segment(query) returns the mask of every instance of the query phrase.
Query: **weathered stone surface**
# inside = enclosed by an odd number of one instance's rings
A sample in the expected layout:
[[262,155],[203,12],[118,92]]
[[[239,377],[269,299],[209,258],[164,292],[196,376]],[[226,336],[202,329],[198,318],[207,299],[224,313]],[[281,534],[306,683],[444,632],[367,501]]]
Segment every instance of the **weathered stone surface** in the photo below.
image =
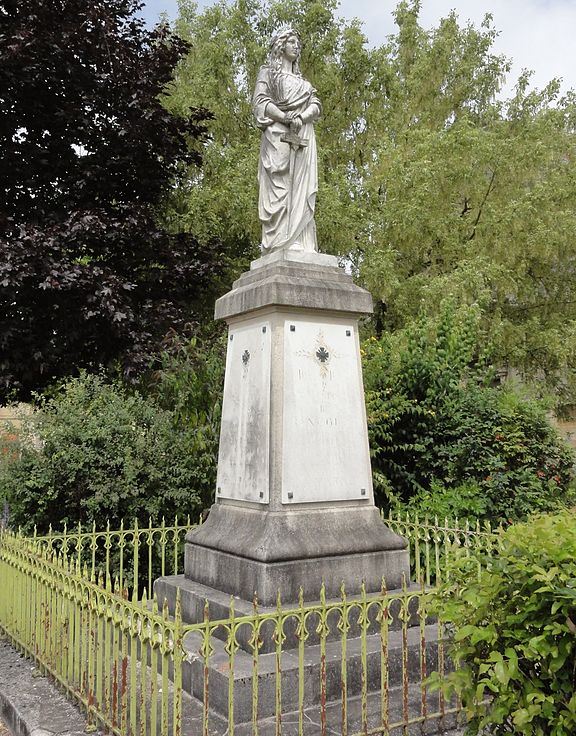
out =
[[268,512],[225,504],[215,504],[205,524],[187,534],[185,550],[185,571],[188,579],[249,601],[256,595],[262,605],[274,605],[279,590],[285,603],[296,603],[301,586],[306,600],[316,599],[323,580],[328,597],[337,597],[343,582],[349,594],[358,593],[363,580],[369,593],[380,590],[383,576],[389,589],[399,588],[410,576],[408,553],[405,540],[385,527],[375,506],[292,510]]
[[255,120],[262,132],[258,173],[259,189],[258,211],[262,226],[262,248],[267,251],[275,249],[317,251],[314,217],[315,202],[318,186],[317,159],[314,123],[321,115],[321,104],[311,83],[303,77],[298,65],[302,44],[294,29],[283,28],[271,38],[268,59],[258,72],[252,101]]
[[227,355],[219,457],[217,481],[218,497],[258,503],[269,503],[271,371],[272,355],[271,344],[272,336],[271,321],[267,319],[249,320],[230,331]]
[[356,320],[342,317],[329,318],[315,315],[293,315],[282,324],[281,356],[280,402],[282,419],[277,438],[281,444],[281,502],[288,506],[300,503],[317,503],[372,500],[372,479],[358,336]]
[[327,262],[317,263],[313,257],[309,263],[289,258],[278,258],[265,265],[259,264],[243,275],[233,284],[233,289],[216,301],[215,319],[227,319],[271,306],[328,311],[345,312],[355,315],[370,314],[373,310],[372,299],[370,293],[354,284],[351,277],[335,265],[322,265]]
[[[188,621],[203,621],[206,602],[211,621],[229,619],[232,598],[234,603],[235,618],[254,615],[254,601],[245,600],[190,580],[181,575],[161,577],[156,580],[154,589],[160,604],[166,602],[171,616],[175,611],[177,591],[180,595],[182,617]],[[283,648],[287,651],[297,649],[299,643],[298,632],[299,621],[298,606],[288,604],[284,611],[293,610],[292,614],[285,617],[283,623]],[[338,626],[341,616],[341,596],[326,599],[328,608],[335,604],[335,608],[328,614],[326,622],[328,628],[327,641],[341,640],[342,633]],[[274,618],[260,625],[259,650],[262,654],[275,651],[276,645]],[[400,599],[392,597],[402,591],[390,590],[391,599],[388,608],[388,630],[396,631],[404,625],[400,613]],[[236,628],[236,641],[245,652],[253,652],[253,630],[251,625],[245,624]],[[358,606],[350,606],[348,616],[348,638],[353,639],[361,635],[361,628],[358,622],[360,612]],[[378,633],[380,629],[379,612],[381,607],[372,603],[367,612],[368,619],[367,634]],[[311,646],[319,643],[319,635],[317,630],[318,616],[314,614],[308,617],[306,646]],[[415,594],[408,602],[408,627],[419,626],[419,597]],[[270,615],[274,617],[277,612],[277,601],[272,605],[264,606],[258,600],[258,613],[262,616]],[[228,631],[222,627],[218,627],[213,631],[216,638],[226,641]],[[319,605],[320,590],[316,594],[306,605]],[[410,586],[406,592],[413,593],[420,590],[418,586]],[[428,616],[427,620],[430,624],[433,620]]]
[[371,591],[379,589],[383,575],[392,587],[399,587],[407,568],[407,550],[386,550],[339,556],[330,556],[265,563],[186,543],[186,576],[204,584],[244,598],[249,599],[256,594],[263,605],[272,605],[280,590],[283,602],[296,603],[301,587],[305,598],[309,600],[317,595],[319,584],[324,581],[327,595],[335,597],[343,582],[347,589],[357,593],[363,580]]
[[322,266],[326,267],[339,268],[338,257],[318,252],[313,252],[290,250],[278,250],[263,255],[259,258],[251,262],[250,269],[255,270],[259,268],[281,262],[291,262],[295,264],[306,264],[310,266]]
[[284,250],[261,257],[235,283],[231,292],[216,302],[216,317],[228,320],[229,334],[216,500],[206,523],[186,536],[185,571],[186,579],[250,601],[256,593],[261,605],[273,605],[279,590],[285,603],[296,602],[301,586],[306,600],[316,597],[323,579],[327,595],[337,597],[343,581],[350,593],[357,592],[363,579],[369,591],[379,590],[383,576],[389,587],[399,587],[410,576],[406,542],[386,528],[374,506],[358,333],[358,316],[372,312],[371,294],[356,286],[331,255]]
[[336,502],[372,503],[373,495],[358,336],[357,319],[347,314],[311,313],[272,307],[231,320],[229,335],[217,480],[217,501],[253,502],[271,510],[285,510],[303,503],[332,505]]
[[[214,504],[206,522],[188,533],[186,541],[192,545],[237,555],[241,558],[266,563],[291,561],[306,558],[352,555],[389,550],[406,550],[406,541],[391,531],[382,521],[378,510],[372,504],[314,509],[290,509],[275,512],[226,504]],[[187,568],[187,577],[196,577],[197,571],[190,575]],[[378,589],[385,569],[379,575]],[[390,581],[388,587],[398,587]],[[319,576],[316,582],[318,587],[321,581]]]

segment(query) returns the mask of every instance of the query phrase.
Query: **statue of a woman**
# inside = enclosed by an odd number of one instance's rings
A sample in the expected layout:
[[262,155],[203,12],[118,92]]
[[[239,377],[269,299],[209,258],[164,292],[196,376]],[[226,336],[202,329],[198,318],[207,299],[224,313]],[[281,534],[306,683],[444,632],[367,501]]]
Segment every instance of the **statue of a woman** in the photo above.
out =
[[259,71],[253,98],[253,108],[257,123],[262,130],[258,176],[259,184],[259,216],[262,223],[262,248],[264,252],[282,249],[317,251],[314,212],[317,189],[317,156],[313,123],[321,116],[321,105],[310,83],[302,77],[299,67],[301,48],[299,36],[292,28],[280,30],[272,39],[267,62]]

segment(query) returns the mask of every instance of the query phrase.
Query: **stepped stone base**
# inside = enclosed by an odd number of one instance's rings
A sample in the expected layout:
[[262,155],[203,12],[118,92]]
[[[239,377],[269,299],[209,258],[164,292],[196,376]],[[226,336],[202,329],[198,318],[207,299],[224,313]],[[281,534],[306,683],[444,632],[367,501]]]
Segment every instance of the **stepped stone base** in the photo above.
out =
[[[174,615],[177,591],[180,595],[182,616],[185,623],[197,623],[203,621],[205,605],[208,601],[210,621],[229,619],[231,598],[234,598],[235,618],[254,615],[254,602],[241,599],[189,580],[182,575],[159,577],[154,584],[154,591],[161,605],[166,601],[170,615]],[[297,634],[298,621],[297,615],[285,617],[283,629],[284,636],[283,647],[286,651],[295,649],[299,642]],[[261,623],[260,636],[261,643],[260,653],[275,652],[275,621]],[[251,642],[253,632],[250,625],[242,625],[237,629],[236,639],[241,649],[250,654],[253,650]],[[389,609],[389,630],[398,630],[402,624],[400,616],[400,600],[392,600]],[[327,622],[329,629],[327,640],[340,639],[342,632],[338,629],[339,611],[334,611],[328,614]],[[359,609],[352,606],[349,621],[348,637],[353,638],[360,635],[358,620]],[[318,616],[314,614],[309,617],[307,645],[317,643],[319,638],[316,629]],[[409,599],[409,612],[408,626],[418,626],[418,596]],[[367,629],[369,634],[379,631],[378,606],[372,606],[368,612],[369,623]],[[276,605],[265,606],[259,605],[257,610],[260,615],[275,614],[277,610]],[[227,629],[217,628],[214,632],[215,638],[226,639]],[[327,605],[341,603],[341,597],[327,598]],[[415,585],[407,589],[408,593],[418,593],[420,589]],[[309,601],[311,604],[318,603],[319,592],[316,590],[316,600]],[[297,610],[296,606],[286,606],[287,610]],[[392,597],[402,591],[390,591]]]
[[348,595],[358,594],[363,580],[368,593],[380,591],[384,577],[388,589],[399,588],[409,579],[409,561],[406,541],[394,533],[382,522],[378,510],[371,505],[321,509],[314,511],[306,509],[269,512],[215,503],[205,524],[189,532],[186,538],[185,573],[187,579],[251,602],[256,596],[261,606],[275,606],[279,590],[283,604],[297,603],[301,586],[305,600],[313,600],[318,597],[322,581],[328,598],[338,598],[343,583]]
[[[381,722],[382,694],[381,670],[383,661],[387,665],[388,681],[389,723],[401,722],[407,712],[413,719],[420,714],[425,691],[428,713],[437,715],[423,723],[416,723],[402,732],[413,734],[444,732],[445,728],[455,725],[453,713],[438,721],[439,696],[422,687],[423,678],[441,666],[445,672],[453,668],[445,650],[440,661],[439,648],[444,646],[437,623],[429,618],[420,626],[419,596],[409,597],[408,617],[404,623],[399,599],[391,600],[388,612],[388,633],[382,637],[377,605],[368,608],[369,622],[365,644],[359,634],[359,609],[353,605],[348,612],[349,628],[346,639],[346,692],[348,732],[359,732],[361,725],[361,694],[364,681],[366,686],[369,728],[376,728]],[[342,631],[338,628],[339,614],[335,611],[328,615],[324,665],[317,630],[318,616],[311,613],[306,620],[307,635],[302,664],[299,659],[296,610],[294,616],[284,619],[283,630],[285,637],[280,662],[282,725],[288,736],[297,736],[298,710],[300,703],[299,681],[302,675],[305,685],[302,705],[307,723],[304,733],[308,736],[319,733],[314,727],[322,708],[321,674],[323,665],[326,673],[326,718],[331,724],[330,734],[344,733],[340,730],[342,707]],[[211,654],[207,668],[202,654],[204,641],[202,632],[189,632],[182,642],[188,654],[183,663],[183,687],[202,708],[205,676],[209,677],[209,704],[211,725],[221,723],[224,732],[229,714],[229,686],[231,677],[234,702],[233,717],[239,735],[250,736],[252,732],[254,680],[253,630],[251,624],[240,624],[236,631],[236,640],[240,647],[234,654],[234,672],[230,672],[230,655],[226,650],[227,628],[215,628],[211,642]],[[205,601],[208,599],[210,620],[228,619],[230,611],[230,596],[177,576],[169,576],[156,580],[155,591],[160,600],[167,599],[170,611],[174,610],[177,588],[185,616],[200,621],[203,617]],[[278,661],[275,650],[274,620],[261,625],[259,654],[257,661],[258,720],[260,733],[274,736]],[[249,602],[234,598],[235,618],[253,615],[253,605]],[[258,608],[261,616],[274,612],[276,607]],[[362,650],[365,646],[366,668],[364,675]],[[447,701],[441,708],[442,712],[454,706]],[[419,592],[416,586],[410,586],[407,594]],[[392,599],[400,591],[390,591]]]
[[[233,677],[234,707],[234,723],[246,723],[252,719],[254,662],[253,654],[240,649],[235,654],[233,674],[229,667],[230,658],[225,649],[225,642],[212,638],[213,652],[210,658],[208,669],[211,711],[224,717],[229,715],[229,678]],[[388,685],[391,690],[401,687],[405,679],[407,683],[421,683],[423,672],[429,674],[438,668],[438,627],[432,623],[422,629],[418,626],[410,627],[406,633],[407,655],[403,657],[404,633],[400,630],[390,631],[387,638],[387,655]],[[201,632],[192,632],[185,637],[184,646],[188,653],[183,666],[183,688],[198,700],[202,700],[204,691],[205,663],[201,654],[203,639]],[[276,652],[260,653],[258,660],[258,719],[264,719],[274,715],[276,706],[276,689],[277,663]],[[307,640],[303,660],[304,693],[303,708],[309,708],[320,705],[322,697],[321,688],[322,657],[319,644],[310,644]],[[282,653],[280,662],[281,676],[282,714],[296,711],[299,706],[299,692],[300,664],[297,650],[287,650]],[[339,638],[327,642],[325,662],[326,674],[326,704],[338,703],[342,696],[342,645]],[[363,642],[360,637],[347,638],[346,671],[346,696],[348,701],[361,695],[363,682],[362,661]],[[366,693],[378,693],[381,688],[382,642],[379,633],[366,636]],[[422,650],[422,634],[427,644]]]

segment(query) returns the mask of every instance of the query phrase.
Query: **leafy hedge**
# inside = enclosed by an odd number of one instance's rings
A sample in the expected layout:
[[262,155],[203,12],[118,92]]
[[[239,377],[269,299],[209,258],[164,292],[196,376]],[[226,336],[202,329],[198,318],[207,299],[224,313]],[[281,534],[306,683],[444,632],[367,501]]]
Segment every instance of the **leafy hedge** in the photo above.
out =
[[486,345],[482,344],[479,312],[473,308],[456,309],[448,303],[438,321],[422,319],[406,331],[366,340],[363,347],[368,420],[376,494],[381,506],[407,505],[423,513],[478,518],[521,520],[533,512],[553,510],[570,498],[573,475],[574,454],[550,423],[545,404],[522,393],[520,387],[509,384],[498,385]]
[[[118,382],[109,382],[100,376],[82,374],[79,378],[70,379],[50,398],[42,398],[34,415],[27,419],[17,448],[12,441],[9,450],[0,457],[0,498],[8,503],[11,524],[29,531],[36,525],[41,532],[51,524],[59,529],[63,523],[104,526],[109,519],[113,529],[118,527],[122,518],[147,523],[149,517],[158,522],[163,515],[170,521],[177,513],[181,518],[189,514],[196,516],[209,504],[214,486],[217,445],[217,428],[203,412],[199,414],[196,421],[181,422],[178,410],[162,407],[157,399],[128,389]],[[212,395],[209,400],[218,407]]]
[[529,736],[572,736],[576,731],[576,508],[553,516],[543,516],[527,523],[515,525],[502,534],[499,555],[493,559],[481,557],[479,561],[484,570],[477,576],[477,559],[462,558],[452,572],[451,582],[436,595],[436,607],[443,619],[454,631],[453,655],[459,668],[447,677],[446,693],[456,693],[461,698],[469,719],[468,734],[513,734]]

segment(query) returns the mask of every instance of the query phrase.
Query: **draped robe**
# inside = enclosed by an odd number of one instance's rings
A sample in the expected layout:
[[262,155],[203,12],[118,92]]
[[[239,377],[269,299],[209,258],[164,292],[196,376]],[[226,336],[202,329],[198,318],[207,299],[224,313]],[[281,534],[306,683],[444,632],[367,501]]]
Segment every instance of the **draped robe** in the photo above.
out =
[[311,104],[316,104],[321,111],[321,105],[310,83],[299,75],[281,71],[272,82],[272,68],[263,65],[259,73],[253,98],[253,109],[257,123],[262,131],[258,174],[259,188],[259,215],[262,225],[262,247],[264,251],[286,248],[309,251],[317,251],[314,211],[318,186],[317,171],[317,154],[313,122],[304,123],[298,135],[308,141],[308,146],[291,150],[290,144],[280,141],[282,135],[288,132],[289,126],[275,121],[266,115],[267,103],[273,103],[282,111],[302,114]]

